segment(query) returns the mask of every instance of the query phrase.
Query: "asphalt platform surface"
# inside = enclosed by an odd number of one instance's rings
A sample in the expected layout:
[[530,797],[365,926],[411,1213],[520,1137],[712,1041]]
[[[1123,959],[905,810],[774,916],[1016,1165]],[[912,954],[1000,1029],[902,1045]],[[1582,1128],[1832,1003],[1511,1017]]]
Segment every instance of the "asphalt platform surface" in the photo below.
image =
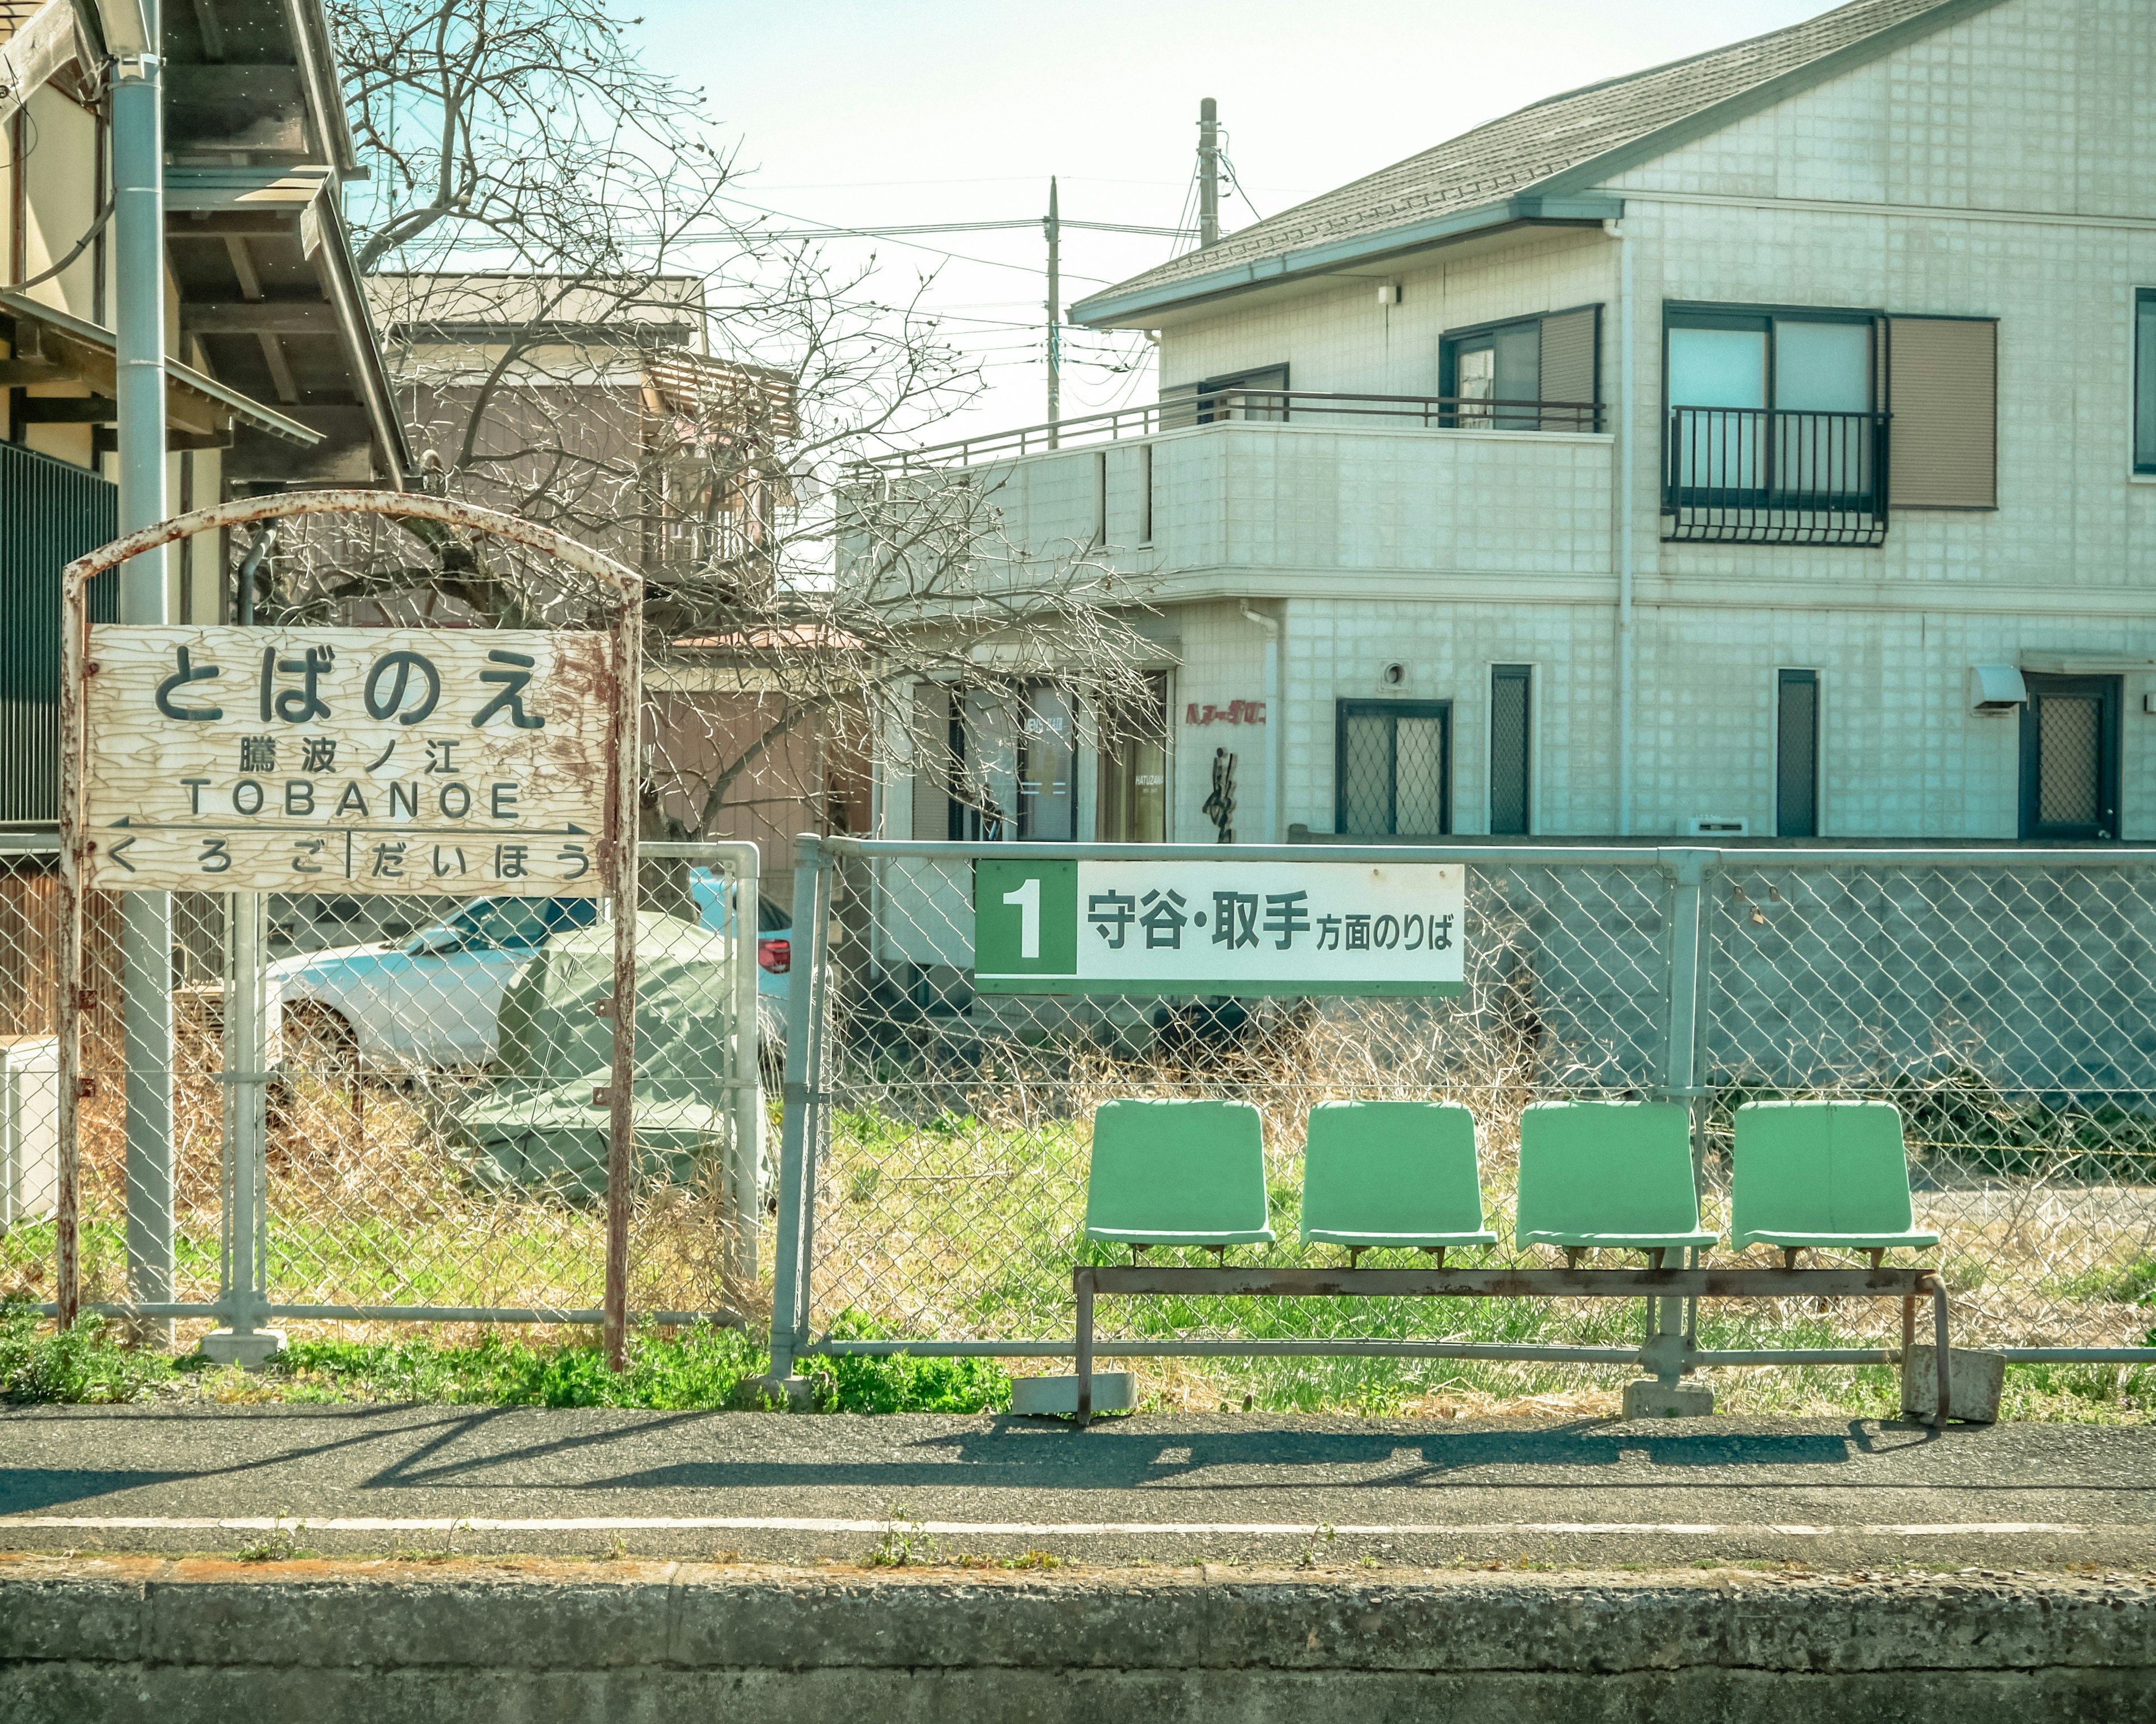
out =
[[1127,1416],[1080,1432],[1062,1421],[1003,1417],[844,1416],[352,1406],[0,1409],[0,1549],[230,1552],[300,1521],[299,1542],[326,1555],[418,1551],[856,1562],[894,1535],[945,1553],[1009,1557],[1038,1549],[1086,1564],[1368,1561],[1385,1566],[1486,1562],[1609,1568],[1762,1560],[1841,1570],[1906,1564],[2036,1570],[2156,1568],[2156,1428],[2024,1424],[1932,1429],[1881,1421],[1714,1419],[1531,1424],[1220,1414]]

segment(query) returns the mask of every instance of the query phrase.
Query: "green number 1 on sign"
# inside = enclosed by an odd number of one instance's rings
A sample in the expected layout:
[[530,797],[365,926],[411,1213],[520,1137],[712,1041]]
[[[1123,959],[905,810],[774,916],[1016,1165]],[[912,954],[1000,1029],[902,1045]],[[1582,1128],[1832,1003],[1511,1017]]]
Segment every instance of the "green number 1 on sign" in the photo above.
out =
[[1002,902],[1008,906],[1015,906],[1021,910],[1021,959],[1037,960],[1040,956],[1040,897],[1041,882],[1039,877],[1030,877],[1017,890],[1002,895]]

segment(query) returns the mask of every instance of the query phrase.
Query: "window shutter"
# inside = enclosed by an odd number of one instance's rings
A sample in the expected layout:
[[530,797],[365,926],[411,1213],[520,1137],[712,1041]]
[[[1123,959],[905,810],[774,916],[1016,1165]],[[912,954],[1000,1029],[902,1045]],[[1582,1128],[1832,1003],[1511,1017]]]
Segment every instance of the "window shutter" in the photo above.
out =
[[1990,320],[1892,317],[1887,320],[1890,394],[1890,503],[1896,508],[1990,509],[1996,507],[1996,323]]
[[1163,387],[1161,392],[1158,407],[1158,429],[1164,431],[1191,428],[1198,423],[1198,398],[1200,385],[1193,382]]
[[[1594,403],[1597,400],[1597,352],[1599,305],[1592,305],[1543,318],[1540,327],[1540,398],[1546,403]],[[1540,425],[1543,430],[1592,430],[1599,428],[1595,414],[1545,410]]]
[[911,837],[915,841],[945,841],[949,836],[950,770],[949,746],[951,700],[949,690],[932,682],[917,685],[911,753],[913,758]]

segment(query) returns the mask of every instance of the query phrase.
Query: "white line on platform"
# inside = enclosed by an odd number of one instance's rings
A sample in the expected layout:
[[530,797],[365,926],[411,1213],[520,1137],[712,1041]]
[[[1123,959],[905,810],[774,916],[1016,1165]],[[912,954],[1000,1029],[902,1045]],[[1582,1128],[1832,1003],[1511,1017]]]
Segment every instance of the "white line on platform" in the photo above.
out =
[[1032,1521],[1015,1522],[926,1521],[778,1516],[459,1517],[128,1516],[0,1516],[0,1535],[9,1530],[257,1532],[300,1526],[316,1532],[758,1532],[875,1534],[897,1528],[949,1537],[1247,1536],[1305,1537],[1322,1531],[1351,1536],[1484,1537],[1507,1534],[1630,1535],[1935,1537],[1978,1535],[2080,1535],[2102,1531],[2156,1533],[2156,1528],[2124,1525],[2106,1527],[2051,1522],[1880,1523],[1862,1524],[1590,1522],[1401,1523],[1316,1526],[1305,1523]]

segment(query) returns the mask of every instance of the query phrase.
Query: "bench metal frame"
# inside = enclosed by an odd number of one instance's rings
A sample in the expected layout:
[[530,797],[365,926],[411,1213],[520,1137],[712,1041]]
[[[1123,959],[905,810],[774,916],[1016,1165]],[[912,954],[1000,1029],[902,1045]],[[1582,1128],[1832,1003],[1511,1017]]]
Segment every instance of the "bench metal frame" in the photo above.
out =
[[[1483,1269],[1237,1268],[1135,1265],[1077,1266],[1072,1272],[1076,1319],[1077,1422],[1082,1429],[1091,1419],[1095,1300],[1097,1296],[1178,1295],[1188,1296],[1373,1297],[1614,1297],[1646,1300],[1900,1297],[1903,1311],[1902,1363],[1913,1344],[1916,1301],[1928,1296],[1932,1302],[1938,1379],[1933,1426],[1943,1429],[1949,1415],[1949,1314],[1946,1283],[1935,1270],[1923,1267],[1813,1268]],[[1671,1336],[1658,1326],[1638,1357],[1642,1366],[1670,1378],[1698,1363],[1753,1362],[1751,1355],[1727,1356],[1692,1348],[1688,1335]],[[1414,1356],[1476,1353],[1486,1348],[1417,1347]],[[1678,1342],[1676,1356],[1656,1346],[1666,1339]],[[1794,1363],[1800,1354],[1774,1355]]]

